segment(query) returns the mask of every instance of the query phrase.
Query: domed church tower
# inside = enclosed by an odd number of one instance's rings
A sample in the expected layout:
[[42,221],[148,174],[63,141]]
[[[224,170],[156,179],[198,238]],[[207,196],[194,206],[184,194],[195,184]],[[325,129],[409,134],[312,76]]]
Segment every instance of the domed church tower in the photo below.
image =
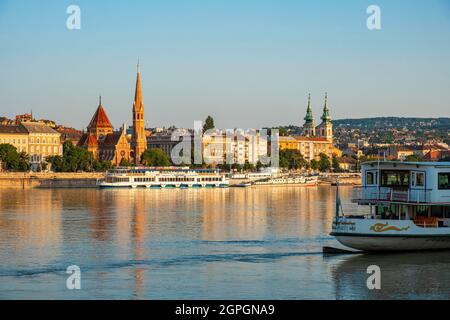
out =
[[331,118],[328,107],[327,98],[327,93],[325,93],[325,101],[323,111],[321,118],[322,121],[321,124],[316,127],[316,131],[318,135],[319,136],[325,138],[330,141],[334,140],[333,139],[333,128]]
[[315,129],[315,125],[314,118],[312,112],[310,100],[310,93],[308,96],[308,102],[306,115],[304,118],[305,122],[302,128],[302,135],[304,136],[311,137],[315,136],[316,132]]

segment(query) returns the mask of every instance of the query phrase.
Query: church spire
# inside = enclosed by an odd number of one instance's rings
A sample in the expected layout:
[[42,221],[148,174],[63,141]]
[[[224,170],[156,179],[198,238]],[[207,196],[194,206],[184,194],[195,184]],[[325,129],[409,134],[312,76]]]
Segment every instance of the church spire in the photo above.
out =
[[305,121],[305,123],[310,123],[314,122],[314,120],[311,107],[310,94],[308,96],[308,102],[306,115],[304,119]]
[[311,137],[315,136],[315,127],[314,118],[312,112],[310,94],[308,94],[308,102],[306,115],[304,118],[305,122],[302,128],[303,135],[306,136]]
[[147,143],[145,133],[144,107],[142,94],[142,90],[140,72],[140,64],[138,58],[136,84],[134,101],[133,104],[133,126],[131,143],[133,150],[133,156],[135,164],[140,164],[142,154],[147,149]]
[[331,122],[331,117],[329,113],[327,98],[327,93],[325,93],[325,100],[324,104],[323,113],[321,117],[321,120],[326,123]]
[[134,109],[135,111],[143,109],[143,105],[142,90],[140,74],[140,65],[139,60],[138,58],[137,70],[137,74],[135,91],[135,95],[133,107],[133,111]]

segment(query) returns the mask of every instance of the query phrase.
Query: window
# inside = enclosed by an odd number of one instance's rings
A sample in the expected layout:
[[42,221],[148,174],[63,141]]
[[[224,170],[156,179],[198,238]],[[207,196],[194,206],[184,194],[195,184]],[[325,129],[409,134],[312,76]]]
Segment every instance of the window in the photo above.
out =
[[366,174],[366,185],[377,185],[378,183],[378,172],[370,171],[369,170]]
[[374,173],[372,172],[367,172],[366,179],[366,184],[369,185],[373,185],[374,183]]
[[425,183],[425,174],[423,173],[416,173],[416,186],[421,187],[423,187]]
[[450,190],[450,172],[445,172],[441,173],[438,173],[438,189],[443,190]]
[[383,170],[381,174],[381,185],[384,187],[408,187],[409,185],[409,171],[391,170]]

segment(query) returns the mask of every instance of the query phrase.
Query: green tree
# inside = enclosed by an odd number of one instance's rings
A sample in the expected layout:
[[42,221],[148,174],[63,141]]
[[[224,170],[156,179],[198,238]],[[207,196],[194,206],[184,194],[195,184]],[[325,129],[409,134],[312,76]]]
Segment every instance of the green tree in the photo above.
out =
[[214,123],[214,119],[210,116],[208,116],[205,121],[204,125],[203,126],[203,133],[207,131],[207,130],[214,129],[215,127]]
[[255,171],[255,165],[251,163],[250,163],[247,161],[245,161],[243,168],[246,171]]
[[65,165],[62,156],[58,155],[53,155],[55,156],[48,156],[46,159],[47,163],[50,164],[50,170],[57,172],[65,172]]
[[220,170],[227,171],[231,171],[231,164],[223,163],[224,164],[219,164],[218,167]]
[[16,148],[10,144],[0,144],[0,159],[4,166],[6,170],[23,171],[29,171],[30,167],[28,155],[24,152],[18,153]]
[[47,163],[51,164],[52,170],[56,172],[67,172],[88,171],[92,171],[93,167],[93,155],[85,149],[73,145],[71,141],[65,141],[63,145],[63,156],[53,156],[47,157]]
[[119,165],[119,166],[128,167],[132,165],[127,159],[123,158],[122,159]]
[[310,162],[310,167],[311,169],[316,171],[317,170],[319,169],[319,162],[317,160],[313,159]]
[[299,169],[306,168],[307,166],[307,162],[302,155],[299,150],[293,149],[285,149],[280,151],[279,156],[279,161],[280,165],[282,168],[293,169]]
[[238,171],[241,171],[242,169],[242,165],[238,163],[234,163],[231,165],[231,169]]
[[331,168],[331,163],[330,159],[327,154],[322,153],[321,152],[319,156],[320,158],[319,162],[318,164],[320,173],[321,172],[326,172],[330,170]]
[[149,166],[159,166],[163,167],[166,166],[170,166],[171,164],[169,157],[165,154],[163,150],[159,148],[154,148],[152,149],[148,149],[142,154],[141,161],[144,165]]
[[333,155],[332,160],[332,167],[334,172],[341,172],[341,169],[340,164],[336,156]]
[[264,167],[264,166],[261,161],[258,160],[256,166],[256,170],[258,171],[262,170],[260,169]]
[[93,170],[97,172],[101,172],[106,171],[112,168],[112,164],[111,161],[102,161],[94,160],[92,166]]
[[420,162],[424,161],[421,159],[423,158],[418,155],[408,155],[407,157],[406,155],[405,161],[412,162]]

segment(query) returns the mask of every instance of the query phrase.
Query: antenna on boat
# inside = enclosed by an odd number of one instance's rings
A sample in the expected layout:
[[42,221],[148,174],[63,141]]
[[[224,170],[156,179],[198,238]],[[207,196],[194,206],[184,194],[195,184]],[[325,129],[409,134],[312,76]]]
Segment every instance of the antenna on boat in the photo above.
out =
[[336,219],[338,218],[340,214],[339,214],[342,209],[341,201],[340,196],[339,186],[339,182],[337,179],[336,184],[336,210],[335,215],[336,213]]

